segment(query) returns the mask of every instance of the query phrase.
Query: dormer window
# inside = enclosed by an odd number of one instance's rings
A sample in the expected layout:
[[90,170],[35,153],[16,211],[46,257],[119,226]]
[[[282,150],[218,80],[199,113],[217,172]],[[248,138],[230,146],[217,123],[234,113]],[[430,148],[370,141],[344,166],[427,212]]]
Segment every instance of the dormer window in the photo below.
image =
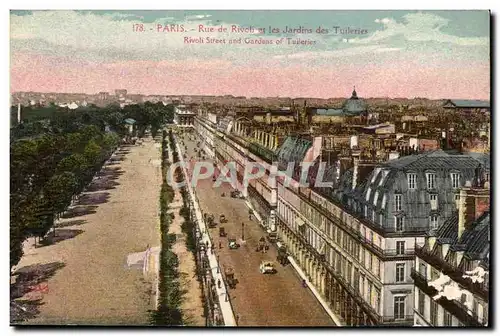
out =
[[427,189],[435,189],[436,187],[436,174],[434,173],[428,173],[426,174],[427,180]]
[[395,194],[394,197],[395,197],[394,202],[395,211],[401,211],[402,207],[401,205],[402,203],[402,195],[400,194]]
[[408,189],[411,190],[415,190],[416,188],[416,177],[417,177],[415,173],[411,173],[407,175],[408,183]]
[[396,232],[400,232],[404,231],[404,217],[395,217],[395,228]]
[[429,196],[430,200],[431,210],[437,210],[438,206],[438,199],[437,194],[430,194]]
[[438,227],[438,216],[436,215],[431,215],[430,218],[430,228],[433,229],[437,229]]
[[383,170],[382,173],[382,178],[381,178],[379,183],[378,186],[384,185],[383,184],[385,181],[389,173],[389,171],[387,170]]
[[371,184],[372,183],[375,181],[381,170],[381,168],[375,168],[375,170],[371,180]]
[[385,209],[385,207],[387,199],[386,194],[384,194],[382,200],[382,206],[381,204],[382,209]]
[[370,197],[371,192],[371,188],[368,188],[366,196],[366,201],[368,201]]
[[379,193],[380,192],[376,191],[374,196],[373,205],[377,206],[376,205],[378,199]]
[[460,187],[460,174],[458,173],[451,173],[451,176],[452,188],[456,189]]

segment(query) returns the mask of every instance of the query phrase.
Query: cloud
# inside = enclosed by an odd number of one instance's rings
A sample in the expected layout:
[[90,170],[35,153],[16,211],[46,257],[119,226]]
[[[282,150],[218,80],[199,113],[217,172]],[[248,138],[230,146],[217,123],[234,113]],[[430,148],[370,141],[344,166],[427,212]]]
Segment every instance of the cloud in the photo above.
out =
[[378,23],[388,24],[389,23],[392,21],[390,18],[385,18],[381,19],[376,19],[375,22]]
[[449,20],[435,14],[423,13],[412,13],[404,16],[404,22],[399,23],[390,18],[376,19],[375,23],[382,23],[385,29],[375,31],[371,36],[364,38],[356,38],[350,39],[349,43],[367,44],[377,43],[381,41],[387,42],[388,39],[398,36],[403,36],[407,41],[416,42],[436,42],[453,44],[461,46],[468,46],[489,45],[489,37],[462,37],[448,34],[440,31],[448,25]]
[[133,14],[129,14],[116,12],[117,13],[107,13],[103,15],[106,17],[108,17],[114,20],[124,19],[133,17],[137,17],[137,16]]
[[[145,30],[141,32],[133,31],[133,21],[123,19],[135,16],[131,14],[116,13],[105,15],[62,10],[60,11],[35,11],[30,15],[11,15],[11,48],[13,52],[39,52],[50,55],[59,55],[83,58],[98,61],[133,59],[152,59],[156,60],[177,58],[181,59],[194,54],[204,58],[209,58],[216,55],[220,57],[238,50],[245,49],[245,53],[262,54],[263,48],[250,48],[244,45],[238,46],[199,44],[184,44],[184,37],[211,37],[221,39],[228,39],[238,37],[251,37],[253,34],[235,34],[220,32],[204,33],[197,30],[200,24],[212,26],[211,22],[206,19],[212,15],[194,15],[181,20],[173,21],[171,17],[160,18],[151,23],[142,23]],[[186,32],[157,32],[157,24],[164,26],[168,24],[181,24]],[[229,26],[236,23],[222,22],[217,25]]]
[[287,55],[279,55],[272,57],[275,59],[310,59],[329,58],[333,58],[351,56],[370,53],[380,53],[393,52],[401,50],[401,48],[393,48],[385,46],[375,45],[371,45],[369,46],[360,46],[329,51],[308,52],[304,52]]
[[190,15],[192,16],[187,16],[186,19],[189,20],[197,20],[206,19],[212,16],[213,15]]

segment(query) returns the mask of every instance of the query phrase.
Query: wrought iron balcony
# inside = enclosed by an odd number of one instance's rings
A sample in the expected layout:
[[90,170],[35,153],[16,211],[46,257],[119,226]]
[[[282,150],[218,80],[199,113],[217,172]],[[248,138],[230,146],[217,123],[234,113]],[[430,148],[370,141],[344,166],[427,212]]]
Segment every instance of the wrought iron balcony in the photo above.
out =
[[[449,300],[443,296],[436,300],[434,300],[446,310],[451,313],[455,316],[463,323],[468,326],[482,326],[478,321],[477,315],[473,314],[466,306],[456,300]],[[421,273],[412,268],[411,276],[414,280],[415,285],[430,297],[432,301],[439,292],[433,287],[429,285],[427,280],[425,276]]]
[[464,278],[465,272],[461,269],[450,264],[445,261],[437,255],[434,254],[430,251],[424,246],[415,246],[415,255],[428,263],[436,269],[440,271],[444,274],[448,276],[454,281],[473,293],[477,295],[487,302],[488,302],[489,298],[489,288],[483,283],[474,282],[470,279]]
[[403,315],[401,316],[384,316],[380,318],[380,322],[384,324],[406,325],[408,325],[413,324],[414,320],[414,315]]

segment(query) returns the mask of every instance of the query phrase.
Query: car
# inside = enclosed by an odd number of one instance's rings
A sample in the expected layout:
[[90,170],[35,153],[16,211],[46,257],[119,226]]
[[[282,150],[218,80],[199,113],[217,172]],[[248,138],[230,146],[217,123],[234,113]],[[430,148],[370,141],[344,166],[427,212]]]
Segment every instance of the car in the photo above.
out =
[[273,274],[277,273],[277,271],[273,262],[269,261],[265,261],[260,264],[259,270],[261,274]]

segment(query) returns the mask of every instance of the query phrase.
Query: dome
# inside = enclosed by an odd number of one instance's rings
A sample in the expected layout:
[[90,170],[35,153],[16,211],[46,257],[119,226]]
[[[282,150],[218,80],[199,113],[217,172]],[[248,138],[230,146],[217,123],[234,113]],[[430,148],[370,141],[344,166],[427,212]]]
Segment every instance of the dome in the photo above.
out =
[[343,108],[345,114],[348,115],[359,115],[366,111],[367,109],[367,105],[364,99],[360,99],[357,95],[355,88],[354,89],[351,97],[345,101],[342,108]]

